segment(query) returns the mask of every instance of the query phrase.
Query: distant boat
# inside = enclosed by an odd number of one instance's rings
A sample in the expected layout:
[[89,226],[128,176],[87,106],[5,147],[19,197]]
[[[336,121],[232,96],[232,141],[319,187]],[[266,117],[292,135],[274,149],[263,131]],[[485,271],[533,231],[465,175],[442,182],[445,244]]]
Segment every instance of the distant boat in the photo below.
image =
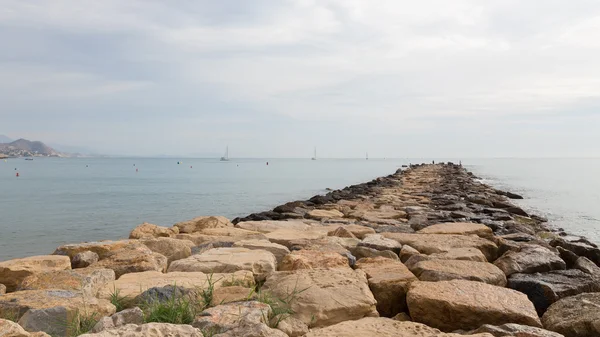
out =
[[369,158],[368,155],[368,151],[366,154],[366,160],[370,159]]
[[25,160],[35,160],[32,158],[25,158]]
[[229,161],[228,151],[228,147],[227,145],[225,155],[219,159],[221,160],[219,161]]
[[316,146],[314,149],[314,156],[310,159],[313,160],[317,160]]

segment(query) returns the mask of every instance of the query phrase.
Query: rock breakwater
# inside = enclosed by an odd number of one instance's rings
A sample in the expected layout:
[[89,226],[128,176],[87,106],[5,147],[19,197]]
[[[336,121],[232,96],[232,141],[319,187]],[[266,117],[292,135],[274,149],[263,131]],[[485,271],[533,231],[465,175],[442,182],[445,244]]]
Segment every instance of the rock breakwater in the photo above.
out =
[[[600,248],[583,238],[574,238],[550,227],[542,217],[530,214],[510,201],[522,196],[488,187],[460,165],[447,163],[432,165],[416,165],[375,180],[282,205],[230,221],[222,216],[204,216],[175,224],[171,229],[145,223],[132,230],[130,239],[65,245],[57,248],[53,255],[0,262],[0,311],[0,326],[15,332],[11,336],[73,336],[88,332],[87,336],[328,336],[374,335],[435,337],[469,335],[474,336],[583,337],[600,336],[597,309],[600,305]],[[123,310],[139,307],[134,316]]]

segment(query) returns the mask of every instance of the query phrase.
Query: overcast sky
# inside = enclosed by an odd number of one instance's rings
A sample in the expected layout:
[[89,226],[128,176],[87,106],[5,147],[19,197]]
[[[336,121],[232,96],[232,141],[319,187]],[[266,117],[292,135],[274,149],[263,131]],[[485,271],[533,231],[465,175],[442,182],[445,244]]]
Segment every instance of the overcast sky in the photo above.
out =
[[49,1],[0,0],[0,134],[91,148],[101,153],[127,155],[221,155],[228,143],[232,157],[311,157],[315,144],[323,157],[363,157],[367,150],[372,157],[600,156],[600,0],[430,0],[416,1],[394,0],[227,0],[159,1],[155,0]]

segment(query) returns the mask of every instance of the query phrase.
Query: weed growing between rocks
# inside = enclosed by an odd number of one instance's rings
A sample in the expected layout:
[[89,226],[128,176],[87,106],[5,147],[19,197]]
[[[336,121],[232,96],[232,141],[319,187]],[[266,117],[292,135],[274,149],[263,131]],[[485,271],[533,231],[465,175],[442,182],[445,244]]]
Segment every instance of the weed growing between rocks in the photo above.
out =
[[0,315],[0,318],[11,321],[17,323],[19,319],[19,314],[18,309],[6,309],[8,310],[4,310]]
[[[173,291],[173,295],[167,299],[162,301],[157,298],[147,300],[143,303],[141,303],[141,307],[144,312],[145,317],[144,318],[146,323],[156,322],[159,323],[184,324],[190,324],[193,322],[198,311],[198,306],[192,294],[183,294]],[[177,286],[174,285],[174,291]]]
[[221,280],[213,281],[213,274],[211,273],[207,280],[209,286],[205,289],[196,290],[202,302],[202,305],[201,310],[207,309],[211,304],[213,300],[214,291],[215,283]]
[[74,316],[67,324],[66,328],[68,337],[76,337],[83,334],[88,333],[96,324],[100,318],[98,313],[93,313],[83,314],[78,311],[77,310]]
[[[267,318],[263,313],[263,321],[272,328],[276,328],[279,326],[280,322],[286,319],[295,313],[291,307],[292,304],[296,299],[299,294],[309,289],[309,287],[299,290],[296,283],[293,289],[283,297],[278,297],[267,291],[260,290],[256,291],[257,296],[255,300],[267,304],[272,309]],[[254,291],[249,294],[248,299],[249,299],[254,295],[255,291]]]
[[128,301],[126,297],[120,296],[120,290],[115,287],[113,291],[110,296],[110,301],[116,308],[116,312],[119,312],[123,310],[127,307],[127,303]]

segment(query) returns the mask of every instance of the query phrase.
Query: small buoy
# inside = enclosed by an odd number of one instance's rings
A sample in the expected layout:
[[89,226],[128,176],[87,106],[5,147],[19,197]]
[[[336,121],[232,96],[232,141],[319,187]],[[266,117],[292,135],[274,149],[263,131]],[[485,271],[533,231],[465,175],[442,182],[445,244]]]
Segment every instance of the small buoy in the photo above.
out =
[[192,168],[192,166],[189,167]]
[[136,174],[138,172],[138,168],[136,168]]
[[19,173],[17,171],[16,176],[17,177],[19,177]]
[[269,162],[266,162],[267,167],[269,164]]
[[88,165],[85,166],[88,167]]

